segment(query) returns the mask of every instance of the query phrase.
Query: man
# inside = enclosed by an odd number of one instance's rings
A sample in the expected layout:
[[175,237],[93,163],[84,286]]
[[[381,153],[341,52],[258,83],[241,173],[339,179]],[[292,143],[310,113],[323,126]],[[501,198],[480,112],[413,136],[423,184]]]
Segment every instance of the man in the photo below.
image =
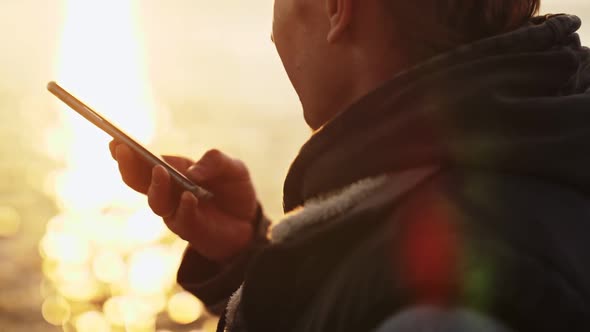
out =
[[213,312],[222,312],[219,331],[590,331],[590,77],[590,51],[579,44],[579,18],[566,15],[533,18],[539,7],[539,0],[456,0],[452,1],[344,0],[275,0],[273,40],[292,83],[301,100],[306,121],[315,132],[294,161],[284,184],[284,205],[287,216],[266,236],[267,228],[245,165],[213,149],[196,162],[182,157],[167,157],[168,162],[216,195],[214,199],[200,201],[191,194],[174,195],[169,176],[162,167],[148,168],[125,146],[114,141],[110,146],[126,184],[147,195],[152,210],[163,218],[170,229],[190,243],[177,277],[181,285],[202,299]]

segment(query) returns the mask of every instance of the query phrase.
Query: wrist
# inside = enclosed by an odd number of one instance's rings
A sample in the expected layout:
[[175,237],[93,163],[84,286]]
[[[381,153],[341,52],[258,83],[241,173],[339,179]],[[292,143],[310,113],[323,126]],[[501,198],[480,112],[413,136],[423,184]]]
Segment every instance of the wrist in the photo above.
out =
[[235,261],[240,260],[245,256],[249,256],[254,251],[259,248],[268,244],[268,233],[271,222],[264,215],[263,210],[260,204],[257,204],[257,207],[254,219],[247,225],[250,227],[248,241],[236,253],[227,258],[218,261],[217,263],[223,266],[233,265]]
[[231,240],[225,243],[230,245],[225,245],[222,249],[217,245],[207,247],[203,247],[202,243],[188,241],[188,248],[193,251],[198,253],[213,264],[216,264],[221,270],[225,266],[233,264],[234,262],[255,249],[268,244],[268,233],[271,223],[264,215],[261,205],[257,204],[256,212],[252,221],[244,221],[237,223],[233,226],[234,235]]

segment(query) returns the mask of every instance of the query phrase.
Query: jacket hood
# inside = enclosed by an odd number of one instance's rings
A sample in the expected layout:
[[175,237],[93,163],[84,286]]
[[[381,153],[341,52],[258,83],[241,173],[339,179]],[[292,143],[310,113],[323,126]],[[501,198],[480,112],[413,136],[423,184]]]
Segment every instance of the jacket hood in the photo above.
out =
[[534,18],[528,25],[512,32],[463,46],[398,74],[385,84],[339,114],[311,137],[292,164],[284,184],[284,210],[288,212],[312,198],[343,187],[364,178],[434,164],[445,167],[470,168],[532,176],[574,187],[583,192],[590,192],[590,50],[582,46],[576,32],[581,25],[580,18],[568,15]]

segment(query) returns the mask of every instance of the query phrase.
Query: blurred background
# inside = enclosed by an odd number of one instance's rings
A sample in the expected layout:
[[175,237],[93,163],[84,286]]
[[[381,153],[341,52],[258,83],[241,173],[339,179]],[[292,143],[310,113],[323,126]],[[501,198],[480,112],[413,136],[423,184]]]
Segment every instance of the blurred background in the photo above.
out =
[[[176,0],[0,0],[0,275],[0,331],[74,331],[85,332],[122,331],[214,331],[215,318],[207,315],[200,302],[177,287],[174,278],[185,244],[167,231],[159,219],[152,216],[143,198],[124,187],[108,152],[108,138],[60,103],[44,89],[48,81],[56,80],[160,154],[178,154],[197,158],[209,148],[216,147],[248,163],[267,214],[276,221],[281,215],[282,180],[299,147],[309,136],[299,105],[270,40],[272,0],[230,1]],[[590,1],[581,0],[544,0],[543,13],[571,12],[590,22]],[[590,44],[590,23],[581,31],[582,39]]]

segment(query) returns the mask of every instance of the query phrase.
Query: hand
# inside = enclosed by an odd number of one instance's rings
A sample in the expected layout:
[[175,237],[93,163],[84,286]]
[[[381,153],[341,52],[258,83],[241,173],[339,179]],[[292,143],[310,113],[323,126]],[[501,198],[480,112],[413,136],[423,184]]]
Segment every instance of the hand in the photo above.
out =
[[109,146],[113,157],[118,163],[120,172],[124,182],[133,189],[147,195],[148,202],[153,212],[162,217],[169,229],[183,239],[189,242],[190,246],[206,258],[221,263],[230,260],[247,248],[253,239],[253,223],[256,216],[258,205],[256,195],[246,166],[239,160],[231,158],[217,150],[210,150],[196,163],[186,157],[164,156],[164,160],[193,181],[213,193],[214,198],[200,201],[190,191],[176,195],[171,177],[163,166],[152,167],[141,159],[127,145],[113,140]]

